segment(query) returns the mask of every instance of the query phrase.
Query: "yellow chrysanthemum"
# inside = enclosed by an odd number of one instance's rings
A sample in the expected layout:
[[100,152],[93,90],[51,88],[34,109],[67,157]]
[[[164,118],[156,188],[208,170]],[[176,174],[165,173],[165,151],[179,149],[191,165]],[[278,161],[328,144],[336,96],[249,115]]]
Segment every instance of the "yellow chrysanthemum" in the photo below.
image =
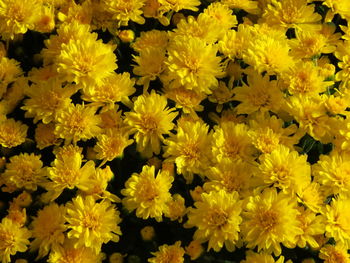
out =
[[25,153],[21,153],[21,154],[11,157],[9,163],[7,163],[5,172],[3,174],[4,179],[7,184],[14,185],[18,189],[25,188],[23,189],[35,191],[39,185],[44,181],[44,170],[42,167],[43,163],[40,159],[41,156],[32,154]]
[[319,255],[319,258],[323,260],[324,263],[349,263],[350,261],[350,256],[348,252],[348,250],[346,246],[340,244],[332,245],[328,244],[321,248]]
[[325,224],[326,236],[330,238],[333,237],[335,241],[344,244],[348,249],[350,246],[350,199],[348,196],[340,195],[333,199],[331,203],[325,207],[325,208],[322,212],[325,218]]
[[219,162],[224,159],[234,161],[239,160],[248,161],[252,161],[256,158],[254,156],[256,151],[248,134],[248,126],[244,124],[237,124],[231,121],[226,121],[215,127],[215,131],[213,135],[212,151],[214,156],[216,157],[216,161]]
[[321,188],[321,187],[317,182],[313,181],[307,187],[303,189],[299,189],[297,193],[297,198],[299,202],[300,202],[315,213],[319,213],[324,204],[324,203],[326,199],[326,195],[323,190],[327,189],[325,187]]
[[65,188],[72,189],[77,187],[85,191],[86,187],[86,183],[87,179],[91,177],[95,172],[95,165],[93,161],[89,161],[82,166],[82,160],[83,156],[77,152],[70,152],[72,153],[67,152],[62,152],[62,155],[57,156],[54,162],[54,166],[48,168],[48,177],[50,181],[44,184],[44,188],[48,191],[43,197],[44,201],[52,201],[59,197]]
[[38,254],[37,259],[41,258],[47,255],[52,247],[56,247],[63,244],[65,237],[64,233],[66,229],[65,224],[65,210],[64,206],[60,206],[55,203],[51,203],[43,208],[42,210],[39,210],[37,216],[33,220],[31,224],[34,241],[31,244],[31,251],[39,250]]
[[182,36],[178,36],[171,41],[168,48],[168,57],[165,62],[168,70],[166,78],[170,81],[174,81],[185,86],[189,89],[193,89],[207,94],[211,94],[211,90],[218,85],[217,77],[223,77],[224,75],[223,68],[221,64],[221,58],[217,54],[217,47],[210,44],[209,45],[197,38]]
[[311,168],[307,160],[307,155],[299,155],[299,153],[295,151],[290,151],[290,149],[282,145],[281,145],[274,150],[269,154],[262,155],[260,159],[260,163],[259,167],[260,173],[265,183],[269,185],[271,184],[275,187],[280,188],[284,192],[290,192],[295,193],[296,191],[300,191],[308,186],[311,181]]
[[75,143],[80,140],[84,141],[91,138],[97,136],[101,132],[101,128],[99,127],[101,120],[99,116],[95,114],[96,112],[96,107],[89,107],[84,105],[78,105],[71,104],[65,109],[58,113],[57,117],[57,121],[55,129],[55,135],[61,138],[65,139],[65,143],[68,144],[71,142]]
[[45,125],[55,120],[57,115],[61,110],[65,110],[69,105],[71,101],[70,97],[74,94],[76,90],[71,87],[62,87],[62,83],[52,78],[51,80],[31,85],[26,91],[26,95],[31,98],[25,100],[24,105],[20,108],[26,111],[25,116],[27,118],[34,118],[33,122],[35,123],[41,120]]
[[62,246],[58,246],[52,249],[47,262],[52,263],[101,263],[106,256],[102,253],[97,253],[91,248],[83,246],[76,248],[74,246],[74,241],[67,239]]
[[293,28],[307,30],[315,30],[321,27],[320,23],[322,18],[320,14],[316,13],[314,9],[314,5],[308,5],[307,0],[282,0],[284,1],[271,0],[265,11],[262,17],[262,21],[273,27],[279,27],[284,29]]
[[267,254],[272,252],[277,256],[281,254],[281,242],[285,246],[291,248],[295,247],[296,243],[296,236],[303,233],[302,229],[298,225],[297,216],[300,212],[296,209],[296,201],[283,193],[277,193],[276,188],[266,188],[263,192],[249,198],[245,206],[245,210],[242,214],[243,222],[241,225],[241,232],[248,248],[253,248],[257,246],[258,252],[264,250]]
[[19,77],[22,75],[22,70],[21,70],[19,62],[14,59],[10,59],[6,57],[1,57],[0,60],[0,99],[4,97],[3,96],[6,92],[10,83],[15,81]]
[[221,0],[221,3],[225,5],[226,5],[232,9],[236,8],[237,9],[242,9],[249,13],[253,14],[257,14],[261,11],[260,10],[258,7],[258,2],[253,0]]
[[217,164],[214,167],[210,167],[210,170],[206,172],[206,176],[209,180],[204,183],[203,188],[208,192],[214,190],[218,191],[222,189],[229,193],[237,191],[241,197],[246,197],[251,194],[251,191],[263,182],[254,176],[258,172],[255,166],[240,161],[236,162],[232,162],[227,160],[223,160]]
[[36,0],[0,0],[0,33],[4,39],[13,39],[18,34],[22,34],[26,33],[28,29],[34,29],[34,25],[37,14],[40,12],[40,2]]
[[184,261],[184,255],[185,251],[181,246],[181,241],[177,241],[174,245],[163,245],[159,247],[159,251],[155,252],[151,252],[151,253],[154,257],[153,258],[149,258],[148,261],[150,263],[183,263]]
[[20,145],[25,142],[28,126],[19,121],[13,120],[15,119],[9,118],[11,119],[0,120],[0,144],[4,147],[11,148]]
[[211,156],[210,146],[211,144],[211,133],[208,134],[209,126],[202,122],[198,121],[179,121],[176,134],[170,134],[170,137],[165,140],[164,153],[165,161],[175,162],[178,174],[189,175],[196,173],[204,175],[207,168],[210,162]]
[[168,44],[169,37],[167,32],[158,30],[152,30],[148,31],[144,31],[140,32],[140,36],[136,39],[134,43],[131,44],[131,46],[136,52],[140,52],[150,48],[152,49],[161,50],[165,51]]
[[171,201],[171,195],[169,191],[172,185],[174,178],[168,173],[159,171],[155,177],[155,166],[143,166],[142,172],[140,174],[134,173],[125,183],[125,187],[121,192],[125,197],[122,201],[124,206],[130,211],[136,210],[136,216],[144,219],[155,218],[158,222],[162,221],[162,214],[168,209],[167,202]]
[[308,209],[306,209],[300,206],[298,208],[300,212],[300,213],[297,217],[297,219],[299,223],[299,227],[303,230],[303,234],[297,235],[297,246],[302,247],[300,248],[305,248],[307,245],[315,249],[319,247],[319,245],[315,239],[315,236],[324,234],[324,228],[325,228],[322,216],[321,215],[317,215],[312,211]]
[[57,65],[57,71],[66,77],[67,81],[74,82],[82,87],[85,87],[91,85],[103,85],[103,79],[113,74],[117,67],[116,61],[117,59],[114,53],[115,46],[103,43],[102,40],[96,40],[91,37],[82,40],[71,40],[66,44],[62,44],[60,53],[57,57],[55,61]]
[[313,166],[313,170],[314,180],[325,186],[328,191],[327,194],[331,195],[334,194],[340,194],[338,193],[348,194],[350,189],[350,179],[348,175],[350,172],[350,159],[347,153],[340,153],[336,151],[332,151],[331,155],[321,155],[318,163]]
[[107,0],[103,0],[102,3],[102,8],[103,8],[110,13],[113,18],[114,19],[118,21],[118,26],[127,26],[129,21],[130,20],[140,24],[144,24],[145,20],[142,16],[142,8],[145,4],[145,0],[113,0],[111,1]]
[[125,72],[121,74],[113,73],[109,76],[104,79],[102,85],[89,86],[84,88],[83,91],[82,99],[89,102],[92,102],[92,105],[99,106],[105,106],[104,111],[110,109],[114,109],[115,103],[120,102],[127,103],[129,100],[129,96],[133,94],[137,90],[134,88],[135,80],[131,78],[129,72]]
[[137,144],[137,150],[142,153],[146,157],[151,157],[152,153],[160,154],[161,143],[164,139],[163,135],[168,133],[173,129],[174,125],[171,121],[177,116],[177,112],[174,112],[175,108],[167,108],[167,97],[157,94],[153,91],[149,94],[145,94],[138,97],[134,103],[133,111],[125,113],[125,120],[131,128],[130,132],[135,134],[134,137]]
[[241,87],[235,87],[233,91],[235,95],[233,99],[241,102],[237,107],[237,114],[250,114],[257,111],[264,112],[271,111],[277,113],[280,108],[283,101],[283,97],[282,92],[278,89],[277,85],[277,81],[270,81],[268,75],[262,76],[256,73],[257,74],[248,75],[248,85],[245,84]]
[[240,214],[242,210],[242,203],[239,199],[239,196],[237,192],[228,193],[223,190],[218,191],[213,191],[201,194],[202,200],[194,203],[195,208],[190,208],[188,215],[188,220],[185,225],[185,227],[195,227],[197,228],[193,238],[201,242],[209,241],[208,246],[208,251],[212,248],[217,252],[221,250],[224,244],[227,250],[231,251],[235,248],[235,244],[239,237],[239,233],[240,229],[239,226],[242,221]]
[[10,255],[14,255],[18,252],[25,252],[30,242],[28,239],[31,237],[31,233],[28,229],[24,227],[20,227],[20,225],[7,218],[3,218],[0,224],[0,258],[2,263],[10,263],[11,261]]
[[175,221],[176,220],[181,223],[182,222],[182,218],[186,213],[185,199],[179,194],[175,194],[172,196],[172,200],[167,203],[168,208],[169,209],[165,211],[165,216],[169,218],[170,218],[171,221]]
[[118,209],[107,200],[97,203],[93,197],[89,196],[83,198],[79,195],[66,205],[67,211],[66,216],[67,224],[66,226],[69,231],[66,237],[76,240],[74,247],[76,248],[85,246],[92,248],[97,255],[101,250],[101,245],[110,241],[117,242],[119,241],[119,237],[122,233],[118,225],[121,221]]

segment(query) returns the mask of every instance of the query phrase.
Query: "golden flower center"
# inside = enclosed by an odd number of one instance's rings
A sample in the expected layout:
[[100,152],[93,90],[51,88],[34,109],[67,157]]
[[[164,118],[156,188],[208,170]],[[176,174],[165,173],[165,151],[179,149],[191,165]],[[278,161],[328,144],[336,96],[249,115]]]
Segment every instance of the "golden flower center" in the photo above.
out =
[[15,243],[14,237],[10,232],[6,231],[1,231],[0,234],[0,250],[4,250],[13,247]]
[[92,71],[93,67],[96,62],[97,61],[93,61],[92,56],[82,56],[77,62],[78,71],[83,74],[86,75],[90,72]]
[[193,160],[198,160],[199,158],[199,150],[197,144],[198,143],[188,143],[182,150],[182,155],[183,155],[187,158]]
[[208,215],[207,219],[210,226],[218,227],[222,227],[223,226],[227,223],[228,217],[227,213],[224,210],[220,209],[213,209],[209,215]]
[[154,200],[159,195],[157,185],[156,185],[153,183],[149,182],[148,184],[144,185],[143,186],[141,189],[139,194],[142,198],[144,200],[148,202],[150,202]]
[[59,172],[57,176],[56,176],[54,180],[63,184],[65,184],[69,186],[70,187],[74,187],[80,176],[80,175],[79,171],[78,171],[68,168],[64,170]]
[[199,69],[200,65],[199,67],[199,62],[197,58],[192,56],[193,57],[186,58],[184,62],[186,66],[192,74],[193,73],[197,73]]
[[158,128],[158,124],[154,116],[152,116],[148,114],[144,114],[141,118],[140,125],[145,133],[151,133],[156,132]]
[[277,225],[278,221],[278,215],[275,211],[267,210],[268,211],[264,211],[258,214],[258,222],[264,231],[270,231]]
[[93,230],[97,229],[100,225],[99,218],[96,214],[92,213],[87,213],[82,220],[82,223],[81,223],[83,227],[88,228],[92,230]]
[[69,126],[72,130],[76,131],[80,131],[80,132],[84,130],[86,125],[85,123],[85,119],[84,118],[80,112],[73,112],[70,117],[69,122]]
[[25,18],[24,11],[23,13],[23,8],[18,4],[10,4],[9,7],[8,14],[11,19],[16,20],[18,22],[22,22]]
[[238,142],[233,140],[229,141],[224,145],[224,151],[227,157],[232,158],[237,158],[241,150],[241,148]]
[[289,179],[290,177],[290,170],[288,169],[284,166],[278,166],[274,168],[273,173],[272,175],[275,176],[278,181],[285,181]]
[[69,249],[71,250],[66,251],[65,255],[63,255],[63,257],[60,262],[71,263],[76,263],[81,262],[80,258],[82,258],[81,251],[82,250],[73,249]]

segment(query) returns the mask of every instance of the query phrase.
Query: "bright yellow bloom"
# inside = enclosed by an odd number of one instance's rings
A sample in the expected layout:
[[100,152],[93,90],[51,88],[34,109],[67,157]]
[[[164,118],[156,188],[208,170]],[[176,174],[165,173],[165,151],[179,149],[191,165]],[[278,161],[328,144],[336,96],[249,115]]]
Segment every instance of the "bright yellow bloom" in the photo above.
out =
[[167,203],[168,208],[165,212],[165,216],[169,218],[170,218],[171,221],[175,221],[176,220],[181,223],[182,222],[182,218],[186,213],[185,199],[179,194],[175,194],[172,196],[172,200]]
[[102,263],[104,257],[104,253],[97,253],[91,248],[83,246],[76,248],[74,246],[74,241],[67,239],[62,246],[58,246],[52,249],[47,262],[52,263],[89,263]]
[[44,209],[39,210],[37,216],[33,220],[31,224],[34,241],[31,244],[31,251],[39,250],[38,254],[37,259],[41,258],[47,255],[52,247],[56,247],[63,244],[65,237],[64,233],[66,229],[65,224],[66,221],[64,216],[65,216],[66,209],[62,206],[60,206],[55,203],[51,203],[43,208]]
[[50,79],[50,80],[36,84],[31,85],[26,91],[26,95],[31,98],[25,100],[24,105],[20,108],[26,111],[25,116],[27,118],[34,118],[33,122],[36,123],[40,120],[45,124],[47,124],[55,120],[60,111],[65,110],[69,105],[71,101],[70,97],[77,91],[72,87],[62,87],[62,83],[54,79]]
[[350,255],[349,255],[347,247],[341,244],[331,245],[329,244],[320,249],[319,258],[322,259],[324,263],[349,263],[350,261]]
[[0,144],[4,147],[11,148],[20,145],[25,142],[28,126],[19,121],[15,121],[14,119],[10,118],[10,119],[0,120]]
[[10,59],[6,57],[1,57],[0,60],[0,99],[4,97],[3,96],[6,92],[10,83],[15,81],[19,77],[22,75],[22,70],[21,70],[19,62],[14,59]]
[[293,193],[300,191],[308,186],[311,181],[311,168],[307,160],[307,155],[299,155],[299,153],[295,151],[290,151],[290,149],[282,145],[279,146],[269,154],[265,154],[261,156],[260,161],[259,169],[262,177],[264,181],[267,185],[273,184],[273,186],[280,189],[284,192]]
[[139,52],[143,51],[147,49],[155,49],[161,51],[165,51],[168,44],[169,37],[167,32],[158,30],[151,30],[149,31],[144,31],[140,32],[140,36],[136,39],[134,43],[131,44],[132,48],[137,52]]
[[62,155],[57,156],[54,162],[54,166],[48,168],[48,177],[50,181],[44,184],[44,188],[48,191],[43,197],[44,201],[52,201],[59,197],[65,188],[72,189],[76,187],[86,191],[86,180],[91,177],[95,172],[95,165],[93,161],[89,161],[81,168],[83,156],[79,152],[74,152],[70,153],[66,151],[61,153]]
[[75,239],[75,248],[84,247],[84,246],[92,248],[97,255],[101,250],[101,245],[107,243],[110,241],[117,242],[119,241],[119,237],[122,233],[118,225],[121,221],[118,209],[107,200],[97,203],[93,197],[89,196],[83,198],[79,195],[66,205],[67,211],[66,216],[68,233],[66,237]]
[[194,240],[190,242],[190,244],[186,247],[185,248],[186,254],[190,256],[191,260],[195,260],[199,257],[201,256],[201,255],[204,251],[204,249],[200,242],[196,240]]
[[65,76],[67,81],[74,82],[80,86],[78,87],[84,87],[92,85],[102,85],[105,78],[112,75],[117,68],[116,60],[117,60],[116,56],[114,53],[115,46],[103,43],[102,40],[96,40],[92,37],[87,37],[89,38],[78,40],[71,40],[66,44],[61,44],[61,51],[55,61],[57,64],[57,71]]
[[211,157],[210,147],[211,143],[211,133],[208,134],[209,126],[202,122],[198,121],[178,121],[177,134],[170,134],[169,138],[165,140],[164,155],[167,161],[174,161],[176,165],[178,174],[191,175],[195,173],[204,175],[210,161]]
[[312,181],[307,187],[303,189],[298,189],[300,190],[296,193],[297,195],[298,202],[300,202],[315,213],[319,213],[324,204],[324,202],[326,199],[326,195],[323,190],[327,189],[324,187],[321,188],[320,184],[314,181]]
[[300,248],[304,248],[308,245],[312,248],[316,249],[320,246],[319,245],[315,239],[314,237],[317,235],[323,235],[325,226],[321,215],[317,215],[312,211],[301,206],[298,207],[300,213],[297,217],[297,219],[299,223],[299,227],[303,230],[303,234],[297,235],[297,244]]
[[153,258],[149,258],[148,261],[150,263],[183,263],[184,261],[184,255],[185,251],[181,246],[181,241],[177,241],[174,245],[163,245],[159,247],[159,251],[155,252],[151,252],[151,253],[154,257]]
[[189,89],[193,89],[199,92],[203,92],[207,94],[211,94],[211,90],[217,86],[218,86],[218,82],[217,77],[223,77],[224,75],[221,59],[217,54],[217,48],[213,45],[209,45],[197,38],[182,36],[176,36],[170,43],[168,49],[168,57],[165,62],[168,70],[167,75],[167,79],[185,86]]
[[91,138],[97,136],[101,132],[101,128],[99,127],[101,120],[99,116],[95,114],[96,112],[96,107],[91,107],[79,104],[75,105],[71,103],[66,109],[58,113],[57,117],[57,121],[55,129],[55,135],[61,138],[65,139],[65,143],[68,144],[71,142],[75,143],[81,140],[85,141]]
[[318,182],[322,185],[328,190],[327,195],[335,195],[341,193],[348,194],[350,189],[350,179],[348,175],[350,172],[350,156],[346,153],[340,153],[337,151],[332,151],[331,155],[321,155],[318,163],[313,166],[313,170],[314,180]]
[[157,94],[153,91],[149,94],[139,95],[134,103],[133,111],[125,113],[125,120],[131,128],[130,132],[135,134],[134,137],[137,144],[137,150],[142,153],[146,157],[151,157],[152,153],[158,154],[160,153],[161,143],[164,139],[163,135],[168,133],[173,129],[174,125],[172,122],[177,115],[174,108],[167,108],[167,97]]
[[224,159],[227,159],[232,161],[241,160],[248,161],[252,161],[256,158],[254,156],[256,151],[248,134],[248,126],[244,124],[237,124],[231,121],[227,121],[220,124],[222,125],[214,127],[215,131],[213,135],[213,139],[212,150],[213,154],[216,158],[217,162],[219,162]]
[[31,233],[28,229],[24,227],[20,227],[20,225],[5,217],[2,220],[0,224],[0,258],[2,263],[10,263],[11,261],[10,255],[14,255],[18,252],[25,252],[30,242],[28,239],[31,237]]
[[264,112],[271,111],[277,113],[280,108],[283,101],[283,96],[282,92],[278,89],[277,85],[277,81],[270,81],[268,75],[262,76],[256,73],[254,74],[248,75],[248,85],[245,84],[241,87],[235,87],[233,91],[235,95],[233,99],[241,102],[237,107],[237,114],[250,114],[257,111]]
[[221,0],[221,3],[228,6],[229,8],[234,9],[234,8],[238,9],[242,9],[249,13],[253,14],[257,14],[261,11],[260,10],[258,7],[258,2],[253,0]]
[[83,93],[82,98],[85,101],[92,102],[92,105],[97,106],[105,106],[104,111],[110,109],[114,109],[115,103],[120,102],[125,103],[129,101],[129,96],[133,94],[137,90],[134,88],[135,80],[131,78],[129,72],[125,72],[121,74],[113,73],[104,79],[101,85],[88,86],[83,89]]
[[284,261],[284,257],[282,256],[281,255],[277,261],[272,257],[272,255],[263,252],[257,253],[256,253],[250,250],[249,249],[246,253],[246,259],[239,262],[242,263],[283,263]]
[[297,216],[300,212],[296,209],[296,201],[281,192],[278,194],[276,188],[266,188],[263,192],[250,197],[246,203],[245,210],[242,214],[243,222],[241,225],[241,232],[248,248],[254,248],[257,246],[259,253],[262,249],[267,253],[271,253],[273,252],[275,256],[281,255],[281,242],[285,246],[291,248],[295,247],[296,243],[296,236],[303,233],[302,229],[298,226]]
[[344,244],[348,249],[350,246],[350,200],[349,196],[339,195],[333,199],[330,205],[326,205],[325,209],[322,212],[325,218],[325,224],[326,236],[329,238],[333,237],[335,241]]
[[125,188],[121,192],[125,197],[122,201],[124,206],[131,212],[136,209],[136,216],[143,219],[154,218],[159,222],[162,221],[162,216],[168,208],[167,204],[171,199],[171,195],[169,191],[172,185],[174,178],[166,172],[159,171],[155,177],[155,166],[143,166],[142,172],[139,174],[135,173],[125,182]]
[[306,0],[285,0],[279,1],[275,0],[271,0],[271,4],[268,5],[262,17],[262,21],[273,27],[277,27],[282,28],[286,30],[289,28],[293,28],[305,30],[315,30],[321,27],[320,23],[322,18],[320,14],[316,13],[314,5],[308,5]]
[[7,184],[14,185],[18,189],[24,188],[24,189],[33,191],[37,190],[38,185],[44,181],[44,170],[42,167],[43,163],[40,159],[41,156],[32,154],[25,153],[21,153],[21,154],[11,157],[9,163],[7,163],[5,172],[3,174],[4,179]]
[[197,228],[193,238],[201,242],[209,241],[208,246],[208,251],[212,248],[217,252],[221,250],[224,245],[228,251],[233,251],[235,244],[239,237],[238,233],[240,230],[239,226],[242,221],[240,214],[242,210],[242,203],[239,199],[239,196],[237,192],[228,193],[223,190],[218,191],[213,191],[201,194],[202,200],[194,203],[195,208],[190,208],[188,215],[188,220],[185,225],[185,227],[195,227]]
[[113,19],[117,20],[118,24],[118,26],[127,26],[129,21],[130,20],[140,24],[144,24],[145,20],[142,16],[142,10],[141,10],[144,5],[146,0],[111,0],[113,1],[107,0],[103,0],[101,6],[101,7],[107,11],[111,14]]
[[0,0],[0,33],[5,40],[13,39],[18,34],[22,34],[26,33],[28,29],[34,29],[34,24],[37,16],[40,11],[40,5],[39,1],[35,0]]

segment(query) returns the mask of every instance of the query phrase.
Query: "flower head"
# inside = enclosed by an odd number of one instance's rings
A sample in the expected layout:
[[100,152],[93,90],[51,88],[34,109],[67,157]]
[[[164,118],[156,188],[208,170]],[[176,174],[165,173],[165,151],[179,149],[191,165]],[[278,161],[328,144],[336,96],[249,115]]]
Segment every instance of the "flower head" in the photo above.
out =
[[66,205],[67,211],[66,215],[68,234],[67,233],[68,238],[72,238],[76,239],[75,248],[82,247],[89,247],[93,249],[97,255],[100,252],[102,244],[106,243],[110,241],[118,242],[121,231],[118,225],[121,221],[118,209],[107,200],[103,200],[98,204],[92,196],[88,196],[84,198],[79,195]]
[[20,145],[25,142],[26,134],[27,134],[28,126],[19,121],[13,120],[15,119],[9,118],[11,119],[0,120],[0,144],[1,146],[11,148]]
[[178,241],[173,245],[163,245],[159,247],[159,251],[155,252],[152,252],[153,258],[149,258],[148,261],[150,263],[183,263],[184,261],[184,257],[185,250],[181,247],[181,243],[182,242]]
[[155,177],[155,166],[144,166],[140,174],[134,173],[125,183],[125,187],[121,192],[125,197],[122,201],[123,205],[130,211],[136,210],[136,216],[144,219],[151,218],[155,218],[158,222],[162,221],[162,216],[168,208],[167,203],[172,200],[169,191],[172,185],[174,178],[166,172],[159,171]]
[[238,239],[238,234],[240,230],[239,226],[242,221],[240,214],[242,209],[242,203],[239,199],[238,192],[228,193],[223,190],[218,191],[213,191],[201,194],[202,200],[194,203],[195,208],[190,208],[188,215],[188,220],[185,225],[185,227],[191,227],[195,226],[197,228],[193,238],[201,242],[209,241],[208,250],[212,248],[218,253],[224,245],[231,252],[234,248],[235,243]]

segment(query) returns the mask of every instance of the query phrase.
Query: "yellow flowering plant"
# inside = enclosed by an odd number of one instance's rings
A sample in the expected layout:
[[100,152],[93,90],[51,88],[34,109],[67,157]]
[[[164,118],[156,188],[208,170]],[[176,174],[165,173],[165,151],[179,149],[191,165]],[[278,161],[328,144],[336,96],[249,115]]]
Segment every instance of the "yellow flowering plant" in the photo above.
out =
[[321,262],[338,263],[350,262],[350,161],[349,157],[350,121],[350,28],[350,1],[342,0],[59,0],[0,0],[0,263],[19,262],[83,263],[116,262],[186,263],[190,262],[211,263]]

